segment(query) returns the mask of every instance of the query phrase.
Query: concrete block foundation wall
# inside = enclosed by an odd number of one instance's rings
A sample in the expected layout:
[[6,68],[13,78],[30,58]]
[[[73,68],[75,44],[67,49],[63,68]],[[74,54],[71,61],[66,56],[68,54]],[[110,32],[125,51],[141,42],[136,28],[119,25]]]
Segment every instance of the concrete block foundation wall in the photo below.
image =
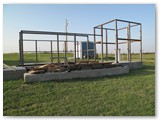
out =
[[86,70],[76,71],[68,72],[52,73],[36,74],[25,73],[24,76],[24,81],[28,83],[33,82],[47,81],[62,80],[68,79],[85,78],[89,78],[96,77],[107,76],[116,75],[129,73],[129,67],[127,66],[123,66],[125,67],[117,67],[104,69],[100,69]]
[[107,76],[123,74],[129,73],[129,69],[136,69],[144,67],[142,62],[120,62],[122,63],[118,63],[124,67],[118,67],[102,69],[82,70],[80,71],[62,72],[58,73],[53,73],[35,74],[31,74],[27,73],[26,68],[24,67],[19,67],[13,68],[16,70],[10,69],[3,69],[3,80],[13,80],[24,79],[25,82],[33,82],[44,81],[61,80],[69,79],[82,78],[90,78],[94,77]]
[[130,67],[128,68],[130,69],[138,69],[143,67],[143,62],[122,62],[118,64],[120,64],[121,65]]
[[14,80],[23,79],[24,73],[26,73],[27,72],[25,67],[16,67],[13,69],[3,69],[3,80]]

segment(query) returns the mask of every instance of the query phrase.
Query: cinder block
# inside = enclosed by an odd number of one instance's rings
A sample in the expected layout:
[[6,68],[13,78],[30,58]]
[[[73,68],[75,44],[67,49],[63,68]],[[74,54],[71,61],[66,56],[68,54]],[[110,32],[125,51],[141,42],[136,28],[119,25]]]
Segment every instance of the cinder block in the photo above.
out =
[[12,80],[23,79],[23,76],[26,71],[26,68],[24,67],[16,67],[13,69],[8,68],[10,69],[3,69],[3,80]]
[[128,68],[130,69],[136,69],[143,68],[143,62],[138,62],[140,61],[136,62],[130,62],[132,63],[128,62],[124,62],[118,63],[121,65],[130,67]]

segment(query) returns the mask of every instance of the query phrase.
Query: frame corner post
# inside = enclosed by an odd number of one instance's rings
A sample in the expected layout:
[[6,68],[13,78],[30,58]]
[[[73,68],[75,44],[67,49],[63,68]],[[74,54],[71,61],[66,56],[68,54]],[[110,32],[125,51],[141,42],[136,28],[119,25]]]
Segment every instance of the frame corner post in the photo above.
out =
[[141,39],[140,44],[140,60],[142,63],[143,59],[142,53],[143,55],[142,50],[142,24],[140,24],[140,41]]
[[96,28],[95,27],[93,28],[94,32],[94,61],[96,61],[96,34],[95,36],[96,32]]
[[20,59],[19,57],[20,61],[20,65],[23,66],[24,66],[24,60],[23,47],[23,32],[21,30],[19,33],[19,53]]
[[115,37],[116,49],[115,59],[115,63],[119,63],[118,58],[118,36],[117,23],[117,19],[115,19]]

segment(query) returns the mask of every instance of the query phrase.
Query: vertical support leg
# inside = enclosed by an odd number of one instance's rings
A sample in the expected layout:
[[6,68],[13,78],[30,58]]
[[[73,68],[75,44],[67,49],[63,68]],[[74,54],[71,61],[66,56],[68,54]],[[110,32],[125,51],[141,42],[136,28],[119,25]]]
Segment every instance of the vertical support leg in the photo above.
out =
[[21,41],[21,32],[19,32],[19,62],[21,66],[22,64],[22,54]]
[[106,61],[108,61],[108,33],[106,28]]
[[89,61],[89,50],[88,52],[89,46],[89,36],[87,36],[87,61]]
[[129,28],[127,26],[127,60],[128,62],[130,57],[129,56]]
[[140,60],[142,63],[142,25],[140,25],[140,41],[141,39],[140,44]]
[[[131,62],[131,40],[129,40],[129,52],[130,56],[129,54],[130,59],[129,57],[129,62]],[[128,26],[129,28],[129,39],[131,39],[131,37],[130,26],[130,22]]]
[[37,50],[37,40],[35,40],[35,47],[36,59],[36,63],[38,63],[38,59]]
[[51,49],[50,54],[50,58],[52,64],[53,62],[53,55],[52,50],[53,52],[52,47],[52,41],[50,41]]
[[57,33],[57,55],[58,62],[59,64],[60,60],[59,57],[60,59],[59,52],[59,35]]
[[20,58],[20,63],[23,67],[24,65],[24,60],[23,47],[23,32],[21,32],[23,31],[19,32],[19,44]]
[[74,61],[76,64],[76,35],[74,33]]
[[94,59],[96,62],[96,36],[95,33],[96,35],[96,30],[95,29],[97,28],[94,28]]
[[118,35],[117,24],[117,20],[115,20],[115,37],[116,49],[115,59],[115,63],[119,63],[118,58]]
[[128,51],[128,61],[131,62],[131,46],[130,33],[130,24],[129,22],[127,29],[127,37],[128,41],[127,39]]
[[103,26],[101,26],[101,61],[103,64]]
[[66,47],[66,42],[68,41],[64,41],[65,52],[64,50],[65,54],[65,65],[67,61],[67,60]]
[[79,42],[77,40],[77,56],[79,62]]

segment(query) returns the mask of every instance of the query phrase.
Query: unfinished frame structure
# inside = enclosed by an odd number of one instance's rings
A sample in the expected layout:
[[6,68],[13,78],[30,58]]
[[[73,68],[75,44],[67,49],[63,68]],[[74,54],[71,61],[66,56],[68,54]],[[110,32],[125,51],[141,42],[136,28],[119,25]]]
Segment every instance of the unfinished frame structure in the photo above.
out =
[[[142,27],[141,23],[134,22],[123,20],[118,19],[114,19],[114,20],[109,21],[102,24],[98,25],[93,28],[94,32],[94,43],[95,47],[94,48],[96,52],[96,44],[101,44],[101,60],[102,64],[104,60],[103,54],[104,56],[103,44],[107,45],[106,46],[106,61],[108,58],[108,44],[112,44],[116,45],[116,47],[115,52],[116,50],[115,57],[115,63],[119,63],[120,61],[118,60],[118,56],[119,44],[125,44],[127,43],[127,58],[130,63],[131,61],[131,43],[134,42],[140,42],[140,60],[142,63]],[[131,36],[131,27],[136,27],[134,26],[139,26],[139,39],[132,39]],[[108,31],[111,30],[115,32],[115,41],[114,43],[108,42]],[[119,31],[122,30],[127,30],[127,38],[120,38],[118,34],[118,30]],[[99,29],[100,29],[101,41],[96,42],[96,30]],[[117,25],[118,27],[118,22],[123,22],[129,24],[126,27],[118,28]],[[114,28],[110,28],[106,27],[105,26],[110,23],[114,23]],[[104,43],[104,39],[103,35],[105,29],[106,33],[106,40]],[[119,42],[119,40],[123,40],[128,42],[120,42]],[[96,57],[93,59],[96,60]]]
[[[94,46],[94,61],[96,61],[97,57],[96,46],[97,44],[101,44],[101,61],[103,64],[104,60],[104,53],[107,53],[106,54],[106,62],[108,59],[108,46],[109,44],[113,44],[116,45],[115,54],[115,63],[119,63],[118,56],[119,44],[127,44],[128,48],[127,49],[127,59],[130,63],[131,61],[131,43],[134,42],[139,42],[140,44],[140,60],[142,63],[142,27],[141,23],[134,22],[123,20],[116,19],[109,21],[102,24],[98,25],[93,28],[94,33],[93,34],[75,33],[57,32],[40,31],[36,31],[22,30],[19,32],[19,49],[20,61],[20,65],[23,66],[25,65],[24,54],[23,41],[34,41],[35,43],[35,53],[36,61],[34,62],[38,63],[38,55],[37,43],[42,41],[49,42],[50,42],[50,62],[53,62],[53,48],[52,43],[55,42],[56,42],[57,46],[57,57],[58,62],[60,62],[60,58],[64,58],[66,65],[67,57],[67,49],[66,42],[73,42],[74,44],[74,61],[76,64],[77,60],[76,53],[78,49],[76,50],[76,46],[78,48],[78,46],[77,41],[78,43],[77,37],[83,37],[87,38],[87,50],[86,48],[87,54],[87,61],[89,61],[89,53],[90,49],[88,48],[89,38],[91,36],[93,36]],[[49,35],[56,36],[57,39],[53,40],[44,40],[24,39],[24,34],[30,34]],[[130,28],[135,26],[139,26],[139,39],[132,39],[131,37],[131,33]],[[113,43],[108,42],[108,31],[111,30],[115,32],[115,42]],[[64,57],[60,57],[59,43],[61,42],[64,42],[65,46]],[[127,30],[127,38],[120,38],[118,34],[119,29],[120,30]],[[63,40],[59,38],[61,36],[72,36],[73,38],[73,40]],[[116,27],[118,26],[118,22],[123,22],[129,24],[125,27],[121,28]],[[108,25],[110,23],[114,23],[114,28],[112,28],[106,27],[107,23]],[[104,43],[104,31],[106,31],[106,40]],[[96,38],[97,36],[101,37],[100,41],[97,41]],[[100,34],[96,34],[96,30],[100,29]],[[105,44],[106,46],[106,51],[104,52],[103,45]],[[123,40],[127,42],[119,42],[119,40]]]
[[[23,66],[25,65],[24,54],[25,50],[24,52],[23,46],[23,42],[26,41],[34,41],[35,43],[35,52],[34,50],[36,59],[36,61],[34,62],[38,63],[38,54],[37,43],[40,42],[50,42],[50,62],[53,62],[53,48],[52,43],[55,42],[56,42],[57,46],[57,57],[56,57],[58,61],[59,62],[60,62],[60,58],[63,58],[65,62],[66,65],[67,63],[66,64],[67,58],[67,53],[68,51],[66,49],[66,40],[62,40],[58,38],[61,36],[72,36],[73,38],[73,40],[67,40],[67,42],[73,42],[74,44],[74,60],[75,64],[77,62],[77,58],[76,53],[78,49],[77,38],[78,37],[83,37],[87,38],[87,50],[84,51],[87,51],[87,59],[89,62],[89,54],[88,56],[90,49],[88,47],[89,40],[89,36],[100,36],[102,35],[91,34],[77,33],[73,33],[57,32],[40,31],[33,31],[25,30],[21,30],[23,31],[19,32],[19,45],[20,61],[20,65]],[[43,40],[25,39],[23,38],[24,34],[33,34],[48,35],[57,36],[57,39],[53,40]],[[64,57],[60,57],[59,43],[61,42],[64,42],[65,46]],[[77,49],[76,51],[76,46],[77,48]],[[27,51],[27,52],[31,52],[29,51]]]

